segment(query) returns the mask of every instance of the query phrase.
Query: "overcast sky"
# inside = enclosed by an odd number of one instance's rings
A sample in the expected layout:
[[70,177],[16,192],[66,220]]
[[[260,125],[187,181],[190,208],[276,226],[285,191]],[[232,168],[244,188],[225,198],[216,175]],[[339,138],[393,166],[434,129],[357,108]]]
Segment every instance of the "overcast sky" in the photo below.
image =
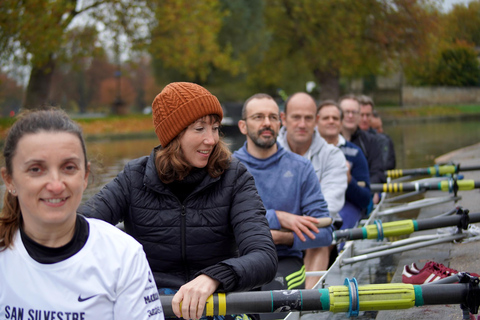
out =
[[443,7],[446,12],[450,10],[453,4],[459,3],[463,3],[465,4],[471,1],[472,0],[443,0]]

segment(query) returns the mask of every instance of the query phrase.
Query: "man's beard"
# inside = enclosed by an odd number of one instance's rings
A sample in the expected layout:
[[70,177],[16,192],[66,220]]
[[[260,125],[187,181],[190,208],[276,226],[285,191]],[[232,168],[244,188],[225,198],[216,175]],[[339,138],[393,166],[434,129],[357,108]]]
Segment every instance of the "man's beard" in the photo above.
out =
[[[277,136],[273,129],[269,128],[265,128],[260,130],[256,133],[254,133],[247,128],[247,133],[250,138],[255,145],[260,148],[265,149],[270,149],[273,145],[277,144],[276,143]],[[272,133],[272,139],[268,140],[266,140],[262,139],[260,135],[263,131],[268,131]]]

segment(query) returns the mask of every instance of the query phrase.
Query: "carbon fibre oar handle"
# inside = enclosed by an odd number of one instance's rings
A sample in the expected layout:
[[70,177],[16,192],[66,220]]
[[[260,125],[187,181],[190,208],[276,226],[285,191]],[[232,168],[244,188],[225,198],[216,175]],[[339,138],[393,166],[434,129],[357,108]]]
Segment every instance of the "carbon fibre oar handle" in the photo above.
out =
[[480,170],[480,166],[477,165],[473,166],[462,166],[459,164],[457,165],[440,165],[432,166],[427,168],[405,169],[397,169],[389,170],[385,171],[385,176],[392,178],[398,178],[403,176],[427,175],[436,175],[438,176],[457,173],[461,171],[471,171]]
[[432,182],[418,182],[396,183],[375,184],[371,184],[370,187],[372,192],[385,192],[389,193],[404,192],[416,191],[425,190],[436,190],[447,191],[452,192],[456,187],[458,191],[459,190],[472,190],[476,188],[480,188],[480,182],[472,180],[457,180],[453,182],[449,180],[447,181],[443,181],[431,183]]
[[[479,295],[478,286],[472,286],[468,283],[425,285],[415,285],[399,283],[391,284],[376,284],[356,286],[352,289],[347,286],[332,286],[328,288],[304,290],[285,290],[219,293],[210,296],[207,300],[204,315],[208,316],[232,314],[267,313],[273,313],[293,311],[315,311],[348,312],[352,305],[352,301],[357,301],[359,311],[408,309],[415,306],[453,304],[464,304],[472,293]],[[166,296],[160,296],[165,317],[174,316],[172,309],[172,295]]]

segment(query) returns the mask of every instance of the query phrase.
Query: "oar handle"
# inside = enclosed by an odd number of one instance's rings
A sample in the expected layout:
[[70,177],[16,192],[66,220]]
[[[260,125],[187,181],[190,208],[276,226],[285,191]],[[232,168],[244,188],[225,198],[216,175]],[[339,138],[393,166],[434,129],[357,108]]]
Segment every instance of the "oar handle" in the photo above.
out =
[[480,170],[480,165],[468,166],[463,166],[459,164],[457,165],[437,165],[426,168],[406,169],[396,169],[384,171],[386,176],[392,178],[398,178],[403,176],[414,175],[412,176],[419,175],[436,175],[438,176],[457,173],[461,171],[471,171]]
[[[469,283],[422,285],[415,285],[399,283],[391,284],[377,284],[356,286],[356,281],[354,285],[332,286],[328,288],[304,290],[285,290],[219,293],[210,296],[207,300],[204,315],[208,316],[232,314],[267,313],[273,313],[295,311],[315,311],[348,312],[352,309],[354,303],[359,311],[376,310],[386,310],[407,309],[415,306],[453,304],[464,304],[472,290],[478,295],[478,287],[471,287]],[[166,296],[161,294],[160,298],[165,317],[174,316],[172,308],[172,295]]]
[[420,175],[435,175],[439,176],[442,175],[458,173],[458,167],[454,165],[445,165],[441,166],[434,166],[426,168],[408,169],[396,169],[384,171],[386,176],[392,178],[396,178],[404,176],[413,175],[413,176]]
[[415,183],[411,182],[403,183],[395,183],[375,184],[371,184],[370,187],[372,192],[385,192],[390,193],[403,192],[407,192],[425,190],[436,190],[447,191],[452,192],[456,184],[458,190],[472,190],[480,187],[480,182],[472,180],[458,180],[454,183],[450,180],[442,181],[433,183],[425,182],[421,183],[419,182]]

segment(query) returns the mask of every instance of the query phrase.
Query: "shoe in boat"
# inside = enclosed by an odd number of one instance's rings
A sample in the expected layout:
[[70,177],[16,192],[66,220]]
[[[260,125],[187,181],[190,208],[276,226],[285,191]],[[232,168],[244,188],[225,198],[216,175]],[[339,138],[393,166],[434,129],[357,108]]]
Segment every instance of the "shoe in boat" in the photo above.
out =
[[[414,262],[409,266],[405,264],[402,274],[402,283],[419,284],[423,284],[436,281],[443,278],[447,277],[452,276],[458,273],[456,269],[449,268],[442,264],[434,261],[428,261],[421,270]],[[473,273],[468,273],[471,275],[476,277],[480,277],[480,275]]]
[[424,284],[436,281],[445,278],[454,274],[447,272],[445,272],[439,269],[430,267],[423,268],[418,272],[411,270],[410,266],[405,265],[403,269],[402,276],[402,282],[409,284]]
[[424,269],[432,268],[443,271],[447,273],[454,274],[458,273],[458,271],[454,269],[446,267],[446,266],[440,263],[434,262],[436,261],[429,261],[422,267],[424,268],[418,268],[416,264],[412,263],[409,268],[411,273],[413,274],[417,274],[421,272]]

